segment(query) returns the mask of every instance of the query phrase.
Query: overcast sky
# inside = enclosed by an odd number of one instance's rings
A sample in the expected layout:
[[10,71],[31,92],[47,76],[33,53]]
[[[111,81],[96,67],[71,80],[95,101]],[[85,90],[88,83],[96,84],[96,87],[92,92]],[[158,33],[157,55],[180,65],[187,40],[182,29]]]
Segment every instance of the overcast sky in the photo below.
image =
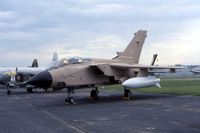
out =
[[0,0],[0,66],[26,66],[30,65],[33,59],[37,58],[41,66],[47,65],[52,57],[53,52],[57,52],[60,58],[63,57],[80,56],[87,57],[110,58],[114,57],[116,55],[116,51],[123,51],[137,30],[142,29],[148,31],[146,40],[143,49],[140,62],[142,64],[150,64],[153,53],[158,53],[159,57],[157,64],[167,65],[170,64],[200,64],[200,1],[194,0],[125,0],[42,0]]

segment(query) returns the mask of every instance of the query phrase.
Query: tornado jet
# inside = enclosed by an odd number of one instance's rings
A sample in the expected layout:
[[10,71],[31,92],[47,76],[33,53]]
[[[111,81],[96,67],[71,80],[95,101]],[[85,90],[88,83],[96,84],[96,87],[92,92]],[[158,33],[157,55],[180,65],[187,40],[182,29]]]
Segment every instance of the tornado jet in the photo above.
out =
[[101,86],[117,84],[121,84],[124,88],[124,97],[128,99],[132,97],[131,93],[131,89],[155,86],[160,87],[160,78],[150,76],[149,70],[156,69],[170,69],[169,70],[180,69],[177,67],[153,66],[154,65],[140,65],[139,60],[141,53],[143,45],[147,36],[147,31],[143,30],[140,30],[135,33],[133,38],[123,52],[117,52],[117,56],[111,59],[107,59],[89,58],[87,60],[83,60],[80,58],[69,63],[65,66],[57,69],[44,71],[36,75],[25,83],[33,85],[42,88],[67,89],[68,95],[65,100],[67,102],[72,103],[75,101],[71,95],[75,89],[87,88],[91,88],[90,94],[91,98],[96,99],[99,93],[98,88]]

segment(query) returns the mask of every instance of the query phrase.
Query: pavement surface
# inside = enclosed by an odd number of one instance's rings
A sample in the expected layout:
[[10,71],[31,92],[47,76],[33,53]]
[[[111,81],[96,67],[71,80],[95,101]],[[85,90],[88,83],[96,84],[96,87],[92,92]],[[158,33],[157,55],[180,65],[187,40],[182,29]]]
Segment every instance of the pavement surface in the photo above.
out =
[[200,133],[200,97],[196,96],[182,96],[163,94],[153,94],[133,92],[135,99],[127,101],[122,100],[123,93],[118,91],[100,90],[100,98],[95,101],[89,99],[89,89],[80,90],[76,90],[74,96],[77,104],[73,105],[67,104],[63,101],[67,95],[65,90],[53,93],[46,93],[43,91],[39,91],[29,94],[22,88],[13,89],[12,95],[7,95],[5,90],[0,88],[0,133],[150,133]]

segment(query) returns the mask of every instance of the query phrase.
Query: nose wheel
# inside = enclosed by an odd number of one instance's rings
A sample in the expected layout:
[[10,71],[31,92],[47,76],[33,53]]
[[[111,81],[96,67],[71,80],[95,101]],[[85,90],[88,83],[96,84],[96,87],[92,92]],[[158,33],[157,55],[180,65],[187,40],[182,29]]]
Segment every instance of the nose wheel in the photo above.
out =
[[10,95],[11,95],[11,90],[7,90],[7,94]]
[[72,97],[68,97],[70,98],[65,98],[65,102],[72,104],[75,104],[74,98]]
[[11,91],[7,85],[7,95],[11,95]]
[[70,104],[76,104],[76,102],[75,102],[73,97],[70,96],[71,93],[75,94],[74,93],[74,88],[68,88],[67,91],[68,95],[66,99],[65,97],[65,102],[69,103]]

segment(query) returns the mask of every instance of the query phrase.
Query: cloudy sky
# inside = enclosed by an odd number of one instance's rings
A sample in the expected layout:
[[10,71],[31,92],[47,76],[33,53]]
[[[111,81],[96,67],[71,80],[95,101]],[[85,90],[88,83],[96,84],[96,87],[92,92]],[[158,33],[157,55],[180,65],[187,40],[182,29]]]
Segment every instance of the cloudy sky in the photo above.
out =
[[170,64],[200,64],[200,1],[194,0],[129,0],[44,0],[0,0],[0,66],[27,66],[31,64],[33,58],[38,58],[40,66],[48,64],[54,51],[57,52],[60,58],[65,57],[80,56],[87,57],[110,58],[115,56],[116,51],[122,51],[127,45],[132,38],[135,32],[140,29],[147,30],[148,34],[143,49],[140,62],[142,64],[149,64],[154,53],[158,53],[159,57],[157,64],[161,64],[165,65]]

